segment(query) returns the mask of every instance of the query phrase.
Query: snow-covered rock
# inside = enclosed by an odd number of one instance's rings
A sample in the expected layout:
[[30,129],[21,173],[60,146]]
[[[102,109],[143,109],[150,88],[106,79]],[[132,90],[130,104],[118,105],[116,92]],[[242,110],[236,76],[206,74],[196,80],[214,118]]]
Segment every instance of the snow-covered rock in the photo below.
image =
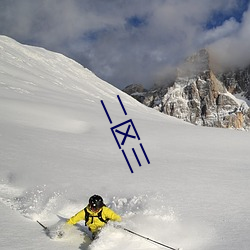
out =
[[[173,84],[169,87],[156,87],[145,93],[140,93],[140,98],[136,98],[146,105],[154,108],[164,113],[194,124],[213,127],[217,127],[243,129],[248,129],[250,126],[250,110],[248,104],[243,100],[232,95],[237,91],[231,91],[236,89],[236,86],[248,86],[249,75],[245,71],[238,74],[237,76],[242,75],[242,78],[237,78],[238,83],[241,82],[241,85],[237,84],[233,80],[229,81],[229,77],[224,76],[225,83],[219,80],[211,68],[209,53],[207,50],[203,49],[186,60],[177,70],[177,76]],[[133,96],[134,96],[134,93],[129,93]],[[246,91],[246,97],[248,92]]]

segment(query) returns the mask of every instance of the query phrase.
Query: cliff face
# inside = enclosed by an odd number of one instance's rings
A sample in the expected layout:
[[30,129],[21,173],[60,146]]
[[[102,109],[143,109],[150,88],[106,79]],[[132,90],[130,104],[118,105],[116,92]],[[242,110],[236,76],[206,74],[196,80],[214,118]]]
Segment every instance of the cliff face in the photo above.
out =
[[250,128],[250,110],[246,102],[235,97],[233,94],[240,93],[247,98],[250,96],[249,85],[249,75],[250,66],[248,69],[228,72],[215,75],[210,66],[209,54],[207,50],[201,50],[196,54],[188,58],[177,70],[177,76],[173,84],[169,87],[165,86],[160,87],[156,87],[148,91],[137,91],[130,94],[138,100],[148,106],[156,109],[164,113],[184,120],[197,125],[216,127],[244,129]]
[[223,73],[219,74],[218,75],[218,79],[224,83],[229,92],[235,94],[240,93],[249,100],[250,100],[250,66],[247,67],[243,69],[241,69],[229,70]]

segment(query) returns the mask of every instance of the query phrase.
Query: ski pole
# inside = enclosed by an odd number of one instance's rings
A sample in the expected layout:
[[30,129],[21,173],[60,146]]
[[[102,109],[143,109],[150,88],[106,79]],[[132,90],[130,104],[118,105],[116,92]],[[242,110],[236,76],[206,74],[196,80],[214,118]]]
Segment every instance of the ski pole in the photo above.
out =
[[125,228],[121,228],[124,230],[130,233],[145,239],[152,242],[167,248],[173,250],[181,250],[178,248],[174,248],[166,245],[157,241],[156,241],[144,236],[130,230]]
[[48,228],[42,224],[42,223],[37,220],[37,223],[43,227],[45,229],[43,230],[48,230]]

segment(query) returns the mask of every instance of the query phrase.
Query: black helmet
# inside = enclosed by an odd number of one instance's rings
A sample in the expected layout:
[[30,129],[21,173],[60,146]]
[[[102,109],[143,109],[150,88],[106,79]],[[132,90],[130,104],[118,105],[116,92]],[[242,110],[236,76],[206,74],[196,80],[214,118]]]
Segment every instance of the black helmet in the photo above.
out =
[[94,196],[91,196],[89,200],[89,204],[90,208],[94,210],[98,210],[104,206],[103,200],[101,196],[97,195],[92,195]]

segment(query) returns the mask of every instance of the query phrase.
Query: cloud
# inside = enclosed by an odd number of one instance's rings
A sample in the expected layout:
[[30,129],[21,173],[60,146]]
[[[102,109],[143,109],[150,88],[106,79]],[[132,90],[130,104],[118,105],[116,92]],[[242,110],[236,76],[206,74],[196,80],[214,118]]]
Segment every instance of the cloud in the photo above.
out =
[[[0,33],[7,35],[21,42],[41,46],[64,54],[78,61],[102,78],[121,88],[131,83],[142,83],[147,87],[155,82],[164,80],[168,72],[185,57],[205,46],[213,45],[212,49],[226,58],[226,47],[230,48],[242,44],[242,52],[249,47],[244,40],[249,39],[249,13],[245,12],[242,22],[232,15],[242,7],[237,0],[199,0],[182,0],[178,1],[172,0],[130,0],[126,1],[120,0],[74,0],[70,1],[64,0],[51,0],[37,1],[29,0],[15,1],[1,0],[0,5]],[[221,15],[225,20],[219,24],[217,19]],[[214,24],[212,29],[208,29],[208,23]]]
[[237,33],[240,27],[240,25],[233,17],[225,21],[222,25],[212,29],[204,31],[204,32],[200,39],[200,43],[203,44],[210,44],[214,42],[218,41],[233,34]]
[[[234,66],[242,67],[246,66],[250,64],[250,55],[249,57],[250,45],[249,41],[250,39],[250,9],[243,14],[242,22],[237,24],[239,26],[235,29],[234,29],[229,33],[220,39],[215,40],[214,42],[210,44],[210,50],[213,54],[215,58],[218,63],[223,65],[226,67],[236,67]],[[225,28],[226,24],[220,29]]]

